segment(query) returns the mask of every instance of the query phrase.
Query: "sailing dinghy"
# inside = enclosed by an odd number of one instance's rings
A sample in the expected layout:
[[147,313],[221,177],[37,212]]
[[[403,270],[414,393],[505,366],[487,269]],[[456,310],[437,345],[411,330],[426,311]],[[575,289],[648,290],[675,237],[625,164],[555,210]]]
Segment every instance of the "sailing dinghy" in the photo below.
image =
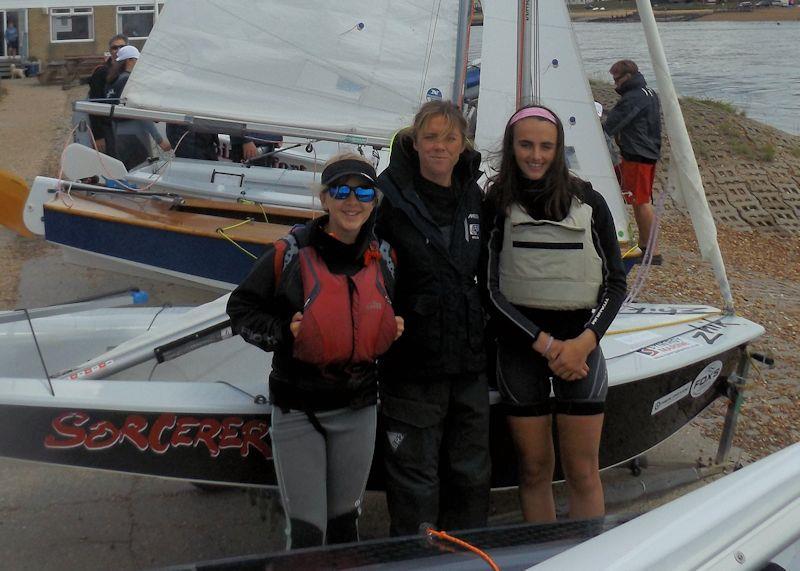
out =
[[[152,309],[106,310],[107,324],[116,323],[117,313],[135,315],[138,326],[126,329],[127,339],[105,342],[102,334],[95,335],[94,356],[83,361],[80,354],[43,374],[39,359],[25,359],[30,368],[6,373],[0,383],[1,422],[24,425],[24,440],[0,443],[0,455],[143,474],[253,485],[274,485],[267,431],[270,411],[264,381],[269,357],[230,334],[223,298],[199,308],[154,314]],[[676,432],[720,395],[736,396],[748,369],[747,345],[763,333],[762,327],[736,315],[712,230],[705,229],[700,235],[704,257],[713,260],[726,304],[724,311],[703,305],[626,304],[602,342],[609,369],[609,389],[600,461],[604,468],[638,456]],[[596,186],[607,197],[622,239],[627,228],[616,182],[605,158],[605,146],[563,3],[540,3],[535,13],[524,0],[515,8],[507,3],[484,3],[484,51],[477,144],[484,149],[493,147],[491,136],[501,133],[507,117],[523,101],[534,97],[555,108],[569,126],[567,134],[580,175],[592,180],[595,170],[602,176]],[[0,351],[13,346],[6,340],[20,336],[47,356],[49,343],[62,344],[70,337],[63,328],[63,316],[31,321],[36,338],[17,323],[0,335]],[[502,418],[498,414],[492,420],[493,485],[507,486],[516,484],[515,456]],[[683,176],[675,186],[701,224],[710,219],[698,177]],[[215,31],[220,29],[209,13],[218,3],[170,1],[158,26],[164,26],[170,11],[190,7],[204,17],[189,17],[191,36],[213,21]],[[440,21],[466,25],[469,1],[463,1],[460,7],[442,2]],[[44,225],[34,210],[29,227],[47,236],[50,202],[43,202]],[[497,38],[519,37],[518,45],[529,47],[510,58]],[[679,136],[673,105],[664,104],[672,145]],[[99,205],[112,199],[91,188],[83,194]],[[112,196],[117,209],[138,199],[126,193]],[[98,316],[70,315],[75,329]],[[674,97],[664,79],[658,76],[664,100]],[[428,29],[428,37],[437,37],[433,27],[411,27],[415,34]],[[411,9],[400,3],[386,3],[386,11]],[[422,81],[413,108],[430,88]],[[442,89],[457,102],[460,88]],[[451,72],[452,86],[463,86],[463,79]],[[144,216],[135,215],[129,223],[143,226]],[[152,201],[173,200],[166,192]],[[168,77],[176,63],[160,70]],[[63,215],[78,215],[65,204]],[[550,82],[565,87],[544,90]],[[678,160],[693,162],[691,152]],[[429,12],[440,3],[424,3]],[[454,57],[462,48],[444,52]],[[171,52],[187,51],[174,44]],[[62,192],[52,202],[65,200]],[[166,99],[168,92],[154,91]]]

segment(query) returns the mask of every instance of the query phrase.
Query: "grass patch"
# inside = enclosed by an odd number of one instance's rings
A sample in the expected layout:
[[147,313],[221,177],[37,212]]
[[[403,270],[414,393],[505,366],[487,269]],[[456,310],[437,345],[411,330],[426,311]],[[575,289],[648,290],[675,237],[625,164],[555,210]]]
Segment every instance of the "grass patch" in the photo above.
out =
[[741,117],[745,117],[745,112],[734,105],[730,103],[723,101],[711,99],[702,99],[691,97],[685,97],[681,100],[690,104],[702,105],[720,111],[724,113]]
[[691,144],[695,154],[695,158],[699,160],[708,158],[710,155],[710,146],[705,142],[699,139],[692,139]]
[[774,161],[776,153],[776,148],[770,143],[758,143],[753,141],[746,136],[740,127],[730,120],[726,120],[718,125],[718,130],[731,152],[736,155],[747,159],[765,162],[770,162]]

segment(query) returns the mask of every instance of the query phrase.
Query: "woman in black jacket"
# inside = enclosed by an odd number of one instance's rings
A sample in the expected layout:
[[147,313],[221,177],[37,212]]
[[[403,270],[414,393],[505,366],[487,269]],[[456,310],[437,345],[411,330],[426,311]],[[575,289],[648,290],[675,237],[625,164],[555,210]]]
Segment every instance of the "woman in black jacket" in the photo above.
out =
[[394,305],[407,321],[404,335],[382,359],[381,411],[384,434],[387,497],[393,535],[416,534],[424,521],[450,530],[485,526],[488,507],[490,467],[488,449],[489,407],[483,343],[484,321],[476,279],[481,246],[480,210],[482,194],[478,184],[480,155],[467,145],[466,123],[460,111],[449,102],[433,101],[422,105],[412,127],[395,137],[389,166],[378,178],[384,197],[378,212],[377,233],[396,248],[399,263]]
[[272,408],[271,431],[274,464],[287,522],[287,548],[357,541],[357,518],[373,456],[376,429],[377,359],[403,331],[403,319],[395,316],[390,298],[394,277],[394,257],[387,243],[378,241],[373,234],[373,211],[377,204],[376,173],[371,164],[358,155],[340,155],[330,160],[322,172],[320,198],[328,214],[297,229],[268,249],[230,298],[227,309],[235,332],[254,345],[274,353],[268,382]]
[[[604,513],[603,491],[599,476],[599,448],[607,383],[607,371],[599,342],[624,301],[626,284],[614,223],[604,199],[588,183],[570,174],[566,164],[563,126],[557,116],[544,106],[523,107],[510,118],[504,134],[500,168],[490,185],[487,198],[490,229],[488,244],[488,286],[497,337],[497,381],[508,416],[508,425],[518,453],[520,472],[520,500],[526,521],[555,521],[555,509],[551,485],[555,464],[551,425],[553,411],[556,415],[560,456],[570,497],[570,516],[574,518],[597,517]],[[556,401],[551,402],[551,382]]]

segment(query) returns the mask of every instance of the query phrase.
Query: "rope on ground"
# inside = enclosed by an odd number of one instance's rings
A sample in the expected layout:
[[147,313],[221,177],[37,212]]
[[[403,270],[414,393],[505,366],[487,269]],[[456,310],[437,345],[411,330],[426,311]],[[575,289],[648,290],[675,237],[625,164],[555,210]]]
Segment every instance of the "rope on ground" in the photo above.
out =
[[446,532],[434,530],[433,528],[428,528],[426,531],[429,537],[435,537],[444,541],[448,541],[468,550],[482,558],[490,567],[494,571],[500,571],[499,567],[487,553],[476,547],[462,540],[448,534]]

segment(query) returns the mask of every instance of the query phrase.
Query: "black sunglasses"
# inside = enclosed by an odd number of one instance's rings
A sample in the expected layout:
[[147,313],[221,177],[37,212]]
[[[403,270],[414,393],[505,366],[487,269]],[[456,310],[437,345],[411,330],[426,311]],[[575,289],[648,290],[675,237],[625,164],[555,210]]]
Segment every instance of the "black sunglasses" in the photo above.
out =
[[124,45],[112,45],[111,47],[110,45],[109,51],[114,51],[120,49],[120,48],[126,46]]

